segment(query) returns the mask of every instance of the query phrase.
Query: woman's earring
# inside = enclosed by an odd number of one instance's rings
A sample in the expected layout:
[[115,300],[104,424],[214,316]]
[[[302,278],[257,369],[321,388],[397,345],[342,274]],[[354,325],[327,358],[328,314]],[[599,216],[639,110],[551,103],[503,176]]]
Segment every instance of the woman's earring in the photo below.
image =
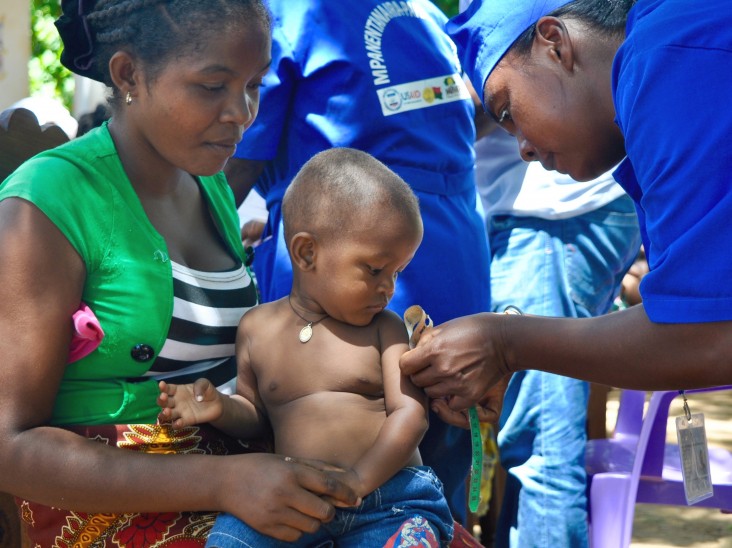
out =
[[132,100],[131,93],[128,91],[125,98],[125,102],[128,106],[132,104]]

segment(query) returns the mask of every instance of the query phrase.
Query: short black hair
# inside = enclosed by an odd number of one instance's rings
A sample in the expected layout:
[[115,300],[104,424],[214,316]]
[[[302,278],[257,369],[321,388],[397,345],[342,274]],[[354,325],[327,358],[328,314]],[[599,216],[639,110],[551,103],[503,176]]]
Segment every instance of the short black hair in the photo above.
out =
[[287,244],[294,234],[301,231],[317,233],[320,238],[345,237],[358,230],[359,215],[366,213],[385,214],[393,210],[416,223],[421,223],[418,199],[409,185],[398,175],[382,162],[364,151],[345,147],[334,147],[318,153],[305,163],[289,186],[283,199],[282,209],[285,237]]
[[[584,23],[598,32],[610,38],[620,38],[624,36],[628,13],[637,0],[574,0],[547,15],[559,18],[575,19]],[[537,25],[533,24],[520,35],[511,47],[510,51],[520,56],[528,55],[535,37]]]

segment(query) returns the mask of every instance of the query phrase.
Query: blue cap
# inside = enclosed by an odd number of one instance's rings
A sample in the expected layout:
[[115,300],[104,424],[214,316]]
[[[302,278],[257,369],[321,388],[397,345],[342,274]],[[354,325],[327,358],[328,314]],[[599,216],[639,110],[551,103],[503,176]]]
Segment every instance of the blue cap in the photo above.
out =
[[572,0],[473,0],[469,7],[461,14],[448,21],[446,30],[458,48],[462,66],[481,100],[484,103],[483,93],[485,82],[492,71],[519,36],[542,17],[569,3]]

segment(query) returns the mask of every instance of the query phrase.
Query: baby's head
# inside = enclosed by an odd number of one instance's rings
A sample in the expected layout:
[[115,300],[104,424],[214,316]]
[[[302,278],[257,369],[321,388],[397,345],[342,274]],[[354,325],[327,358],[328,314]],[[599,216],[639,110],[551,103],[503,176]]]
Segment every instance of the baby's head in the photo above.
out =
[[411,189],[401,178],[384,164],[366,152],[349,148],[331,148],[314,156],[303,166],[290,185],[283,199],[283,211],[285,238],[288,246],[293,235],[299,232],[310,232],[322,240],[339,241],[363,232],[365,223],[380,225],[387,216],[397,216],[407,225],[422,226],[418,201]]
[[293,267],[293,288],[322,307],[324,312],[342,321],[356,325],[365,325],[391,300],[397,275],[410,262],[422,239],[423,230],[418,201],[410,187],[396,174],[381,162],[365,152],[348,148],[332,148],[314,156],[303,166],[289,187],[283,200],[284,234]]

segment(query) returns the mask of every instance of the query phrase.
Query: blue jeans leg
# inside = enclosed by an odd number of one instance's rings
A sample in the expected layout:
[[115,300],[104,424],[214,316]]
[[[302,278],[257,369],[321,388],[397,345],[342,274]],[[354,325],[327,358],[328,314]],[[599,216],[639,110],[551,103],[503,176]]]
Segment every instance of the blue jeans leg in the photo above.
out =
[[422,534],[407,540],[417,542],[419,546],[426,546],[423,542],[433,535],[441,547],[447,547],[453,535],[453,518],[443,492],[443,485],[431,468],[424,466],[404,468],[390,480],[365,498],[359,508],[338,510],[336,519],[324,525],[332,534],[338,547],[344,548],[381,547],[397,531],[407,519],[418,518],[419,529],[424,527],[432,533],[421,540]]
[[[531,370],[514,373],[506,393],[498,437],[500,460],[508,474],[496,539],[496,546],[519,548],[545,547],[560,548],[582,548],[588,545],[584,458],[588,385],[582,381]],[[493,308],[499,311],[514,304],[527,313],[547,316],[586,317],[607,313],[618,291],[622,277],[636,255],[640,242],[637,221],[632,199],[623,197],[595,211],[569,219],[551,221],[535,218],[504,216],[493,218],[489,237],[492,252],[491,275]]]

